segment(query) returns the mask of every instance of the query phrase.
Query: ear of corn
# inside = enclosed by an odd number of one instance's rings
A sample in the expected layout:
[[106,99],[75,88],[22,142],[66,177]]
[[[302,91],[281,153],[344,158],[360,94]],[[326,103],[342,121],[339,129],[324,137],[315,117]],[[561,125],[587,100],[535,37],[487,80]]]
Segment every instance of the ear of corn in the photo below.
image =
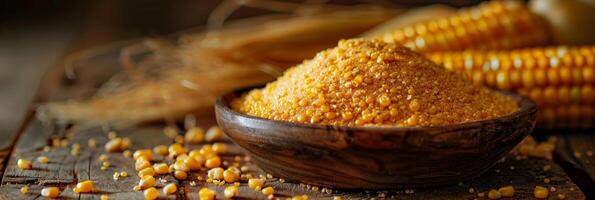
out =
[[547,128],[585,128],[592,127],[595,120],[593,113],[595,102],[594,88],[595,82],[595,45],[590,46],[577,46],[569,47],[563,46],[539,48],[531,48],[503,51],[475,51],[471,50],[456,52],[444,52],[427,54],[430,59],[450,70],[464,75],[477,84],[482,84],[492,88],[517,92],[534,100],[538,105],[540,109],[538,116],[540,126]]
[[549,28],[546,22],[537,15],[531,12],[525,5],[520,2],[512,1],[492,1],[478,6],[460,10],[452,16],[410,25],[377,36],[377,38],[382,39],[387,42],[397,42],[420,52],[432,52],[471,49],[506,49],[542,45],[547,45],[550,41],[549,36]]

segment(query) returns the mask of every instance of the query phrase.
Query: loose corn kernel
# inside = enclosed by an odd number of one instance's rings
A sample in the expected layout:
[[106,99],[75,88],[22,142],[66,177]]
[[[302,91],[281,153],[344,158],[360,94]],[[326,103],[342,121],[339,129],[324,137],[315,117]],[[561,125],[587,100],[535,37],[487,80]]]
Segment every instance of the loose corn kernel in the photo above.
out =
[[223,176],[225,181],[228,183],[232,183],[238,181],[240,178],[241,171],[234,167],[229,167],[228,169],[223,172]]
[[132,152],[129,150],[124,150],[126,151],[122,151],[124,152],[122,153],[124,157],[128,158],[132,157]]
[[146,168],[151,167],[151,163],[145,159],[144,158],[140,158],[135,161],[135,168],[138,172],[139,171]]
[[212,145],[212,149],[215,153],[220,154],[224,154],[228,152],[228,146],[226,144],[222,143],[216,143]]
[[90,138],[87,142],[88,146],[93,149],[96,148],[97,144],[97,143],[96,139],[92,138]]
[[172,168],[178,171],[185,171],[185,172],[190,170],[188,166],[185,164],[183,160],[177,160],[172,166],[174,167]]
[[184,171],[175,171],[174,174],[175,178],[179,180],[185,180],[187,177],[187,173]]
[[157,189],[153,187],[152,187],[145,189],[143,193],[144,193],[144,196],[146,200],[153,200],[158,198],[159,197],[159,193]]
[[213,126],[209,128],[206,134],[205,140],[208,142],[220,141],[222,138],[224,134],[222,130],[217,126]]
[[271,187],[267,187],[263,189],[262,189],[261,193],[262,191],[263,195],[268,196],[273,194],[274,193],[274,189]]
[[158,145],[153,148],[153,152],[159,155],[163,156],[167,156],[169,152],[168,151],[168,147],[164,145]]
[[105,144],[105,150],[108,152],[119,152],[125,150],[129,147],[130,143],[130,139],[124,138],[125,139],[117,137],[112,139]]
[[48,157],[44,156],[41,156],[37,158],[37,161],[40,163],[44,164],[48,163],[49,160]]
[[17,162],[17,167],[21,170],[27,170],[32,168],[32,165],[30,161],[23,159],[19,159]]
[[220,180],[224,179],[224,169],[219,167],[217,167],[209,170],[207,176],[212,179],[216,180]]
[[342,200],[344,199],[340,196],[335,196],[334,195],[333,200]]
[[100,200],[108,200],[108,195],[104,195],[106,194],[100,196]]
[[513,186],[504,186],[506,187],[502,187],[497,190],[501,193],[502,197],[510,197],[514,196],[515,190]]
[[46,187],[41,190],[41,195],[48,198],[57,198],[59,196],[60,192],[59,188],[55,187]]
[[121,171],[123,172],[120,172],[120,176],[125,177],[129,176],[127,175],[129,174],[125,171]]
[[171,157],[175,157],[182,154],[186,153],[186,149],[180,144],[177,143],[170,145],[168,149],[169,155]]
[[145,189],[154,186],[156,182],[155,178],[153,176],[147,175],[148,176],[143,176],[140,180],[138,185],[141,189]]
[[220,157],[216,156],[211,158],[210,158],[206,160],[205,164],[205,168],[206,167],[210,169],[215,168],[221,166],[221,161]]
[[108,160],[108,156],[106,154],[102,154],[99,156],[99,160],[102,161],[107,161]]
[[138,174],[139,177],[143,177],[147,175],[152,176],[154,176],[156,172],[155,172],[154,168],[150,167],[146,167],[148,168],[145,168],[139,171]]
[[166,174],[170,172],[169,169],[168,165],[164,163],[157,163],[153,165],[153,168],[156,174]]
[[238,186],[233,185],[231,186],[227,186],[224,191],[224,195],[227,199],[231,199],[231,198],[236,196],[240,193],[239,192]]
[[187,167],[188,165],[189,170],[199,170],[201,167],[201,163],[200,163],[193,157],[185,157],[183,160],[184,163]]
[[191,152],[189,156],[195,160],[199,165],[201,165],[205,164],[206,160],[206,159],[203,155],[195,153],[195,154],[192,153],[195,151]]
[[115,180],[119,180],[120,174],[121,173],[115,172],[113,175],[113,179]]
[[73,190],[76,193],[89,193],[93,191],[94,189],[94,185],[93,181],[88,180],[81,182],[77,183],[77,184]]
[[488,193],[488,198],[491,199],[500,199],[502,197],[501,193],[497,190],[492,189],[492,191],[491,189]]
[[152,161],[153,159],[153,152],[149,149],[142,149],[134,152],[133,157],[135,160],[140,158],[141,157],[145,158],[148,161]]
[[252,178],[248,180],[248,184],[249,188],[256,190],[260,190],[260,189],[263,185],[265,181],[264,179],[262,179]]
[[549,196],[549,192],[547,188],[540,186],[536,186],[533,193],[535,198],[544,199],[548,197]]
[[204,188],[204,186],[199,192],[199,199],[202,200],[213,200],[215,198],[216,192],[208,188]]
[[168,126],[164,127],[164,131],[163,129],[165,135],[170,138],[173,138],[178,135],[178,131],[177,127],[173,126]]
[[173,183],[170,183],[163,187],[163,193],[166,194],[166,195],[175,193],[177,190],[177,185]]
[[107,161],[105,161],[101,164],[103,165],[101,166],[106,168],[110,166],[110,163]]
[[20,192],[23,194],[25,194],[29,192],[29,187],[28,186],[24,186],[20,188]]
[[199,127],[193,127],[187,131],[184,137],[185,140],[190,143],[195,144],[196,144],[204,142],[205,134],[203,129]]
[[294,196],[290,199],[293,200],[308,200],[308,196],[306,195],[302,195],[300,196]]

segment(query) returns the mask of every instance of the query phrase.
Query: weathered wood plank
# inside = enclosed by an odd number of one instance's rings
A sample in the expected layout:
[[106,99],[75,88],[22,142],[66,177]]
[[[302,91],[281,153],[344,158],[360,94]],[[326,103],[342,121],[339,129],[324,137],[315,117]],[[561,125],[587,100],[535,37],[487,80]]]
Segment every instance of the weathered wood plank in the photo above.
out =
[[558,163],[560,163],[565,169],[567,173],[575,182],[579,186],[583,189],[587,197],[591,198],[595,198],[595,136],[591,130],[591,132],[585,131],[581,131],[583,132],[561,135],[558,143],[556,151]]

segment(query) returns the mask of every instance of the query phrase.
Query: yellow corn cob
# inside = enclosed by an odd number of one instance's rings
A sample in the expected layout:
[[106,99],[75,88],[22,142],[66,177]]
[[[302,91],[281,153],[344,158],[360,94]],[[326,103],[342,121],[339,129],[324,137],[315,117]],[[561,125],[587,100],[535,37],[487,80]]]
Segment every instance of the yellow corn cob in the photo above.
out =
[[498,89],[513,91],[531,98],[536,102],[541,110],[538,114],[540,127],[561,128],[583,128],[592,126],[595,119],[593,115],[593,108],[595,104],[595,96],[593,88],[595,84],[595,45],[589,46],[531,48],[503,51],[471,51],[431,53],[427,54],[430,59],[448,69],[468,77],[475,83]]
[[406,46],[423,53],[428,52],[447,51],[469,49],[507,49],[550,44],[550,32],[547,23],[537,15],[531,12],[525,5],[520,2],[514,1],[492,1],[478,6],[460,10],[455,14],[449,17],[406,26],[375,37],[381,39],[387,42],[399,42]]

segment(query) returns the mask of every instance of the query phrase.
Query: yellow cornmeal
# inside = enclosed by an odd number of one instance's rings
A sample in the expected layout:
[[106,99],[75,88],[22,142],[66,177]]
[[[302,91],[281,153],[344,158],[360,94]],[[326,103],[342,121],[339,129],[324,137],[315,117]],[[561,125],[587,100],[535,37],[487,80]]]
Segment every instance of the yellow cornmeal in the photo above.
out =
[[269,83],[265,88],[253,90],[232,102],[233,109],[246,114],[263,118],[295,122],[354,126],[377,125],[418,126],[427,126],[453,124],[492,118],[508,114],[517,110],[518,106],[514,100],[509,97],[501,95],[482,86],[475,85],[470,81],[440,67],[416,53],[402,46],[377,40],[350,39],[340,41],[337,47],[318,53],[314,58],[287,70],[277,81]]

